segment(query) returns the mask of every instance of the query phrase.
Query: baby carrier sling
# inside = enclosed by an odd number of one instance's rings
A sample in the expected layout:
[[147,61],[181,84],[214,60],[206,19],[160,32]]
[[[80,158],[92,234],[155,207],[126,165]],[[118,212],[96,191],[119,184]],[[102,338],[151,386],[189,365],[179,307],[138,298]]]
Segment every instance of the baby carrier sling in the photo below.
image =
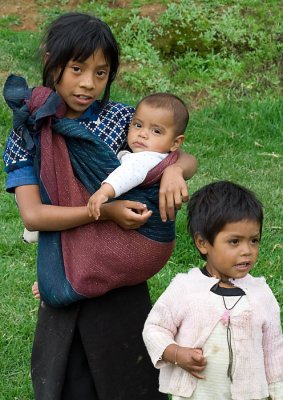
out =
[[[158,205],[159,184],[164,168],[176,161],[178,154],[173,152],[149,172],[143,184],[117,198],[143,202],[153,213],[147,223],[136,230],[124,230],[112,221],[99,221],[75,228],[57,232],[40,232],[38,246],[37,271],[39,288],[42,299],[51,306],[60,307],[87,297],[96,297],[118,287],[138,284],[152,277],[166,264],[175,246],[175,225],[174,221],[161,222]],[[91,194],[101,186],[101,182],[120,164],[115,154],[101,139],[75,120],[64,118],[66,108],[61,98],[51,89],[44,87],[30,89],[23,78],[12,75],[7,79],[4,89],[4,96],[7,103],[13,111],[13,129],[22,136],[27,149],[35,148],[36,153],[34,165],[38,176],[41,199],[43,204],[74,207],[86,205]]]

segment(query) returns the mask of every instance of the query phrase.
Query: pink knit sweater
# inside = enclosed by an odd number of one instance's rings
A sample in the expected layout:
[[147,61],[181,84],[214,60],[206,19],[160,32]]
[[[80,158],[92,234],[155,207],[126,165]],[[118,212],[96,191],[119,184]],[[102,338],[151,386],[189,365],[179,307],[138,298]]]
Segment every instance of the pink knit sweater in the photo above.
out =
[[[214,278],[205,276],[198,268],[194,268],[186,274],[178,274],[166,290],[156,302],[146,321],[143,333],[145,343],[153,363],[160,371],[160,391],[190,398],[196,387],[197,379],[179,367],[162,361],[162,355],[166,347],[174,342],[182,346],[197,348],[202,348],[204,344],[219,321],[221,316],[213,306],[211,287],[218,281]],[[281,327],[279,306],[272,292],[264,278],[255,278],[248,274],[245,278],[232,281],[234,284],[244,290],[250,308],[239,315],[231,316],[231,324],[236,355],[236,361],[231,388],[232,398],[236,400],[244,400],[268,397],[268,383],[283,381],[283,340]]]

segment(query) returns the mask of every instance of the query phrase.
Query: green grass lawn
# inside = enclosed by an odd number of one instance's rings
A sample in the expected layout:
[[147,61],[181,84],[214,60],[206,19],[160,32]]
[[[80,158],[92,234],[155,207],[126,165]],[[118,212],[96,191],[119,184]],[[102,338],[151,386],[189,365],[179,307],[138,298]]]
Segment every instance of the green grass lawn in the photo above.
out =
[[[181,49],[183,56],[179,54],[168,55],[164,49],[157,48],[152,30],[158,23],[136,14],[142,2],[132,1],[132,11],[137,21],[143,20],[139,30],[134,32],[138,40],[129,48],[129,35],[135,30],[128,20],[128,10],[117,7],[109,10],[105,1],[98,1],[96,7],[90,2],[81,5],[84,10],[93,10],[108,21],[124,21],[123,29],[113,22],[123,49],[125,43],[120,77],[112,92],[113,99],[134,105],[144,91],[171,90],[184,97],[189,103],[191,118],[183,148],[196,156],[199,161],[199,172],[188,182],[191,193],[203,185],[219,179],[232,180],[253,189],[263,203],[265,215],[263,234],[259,259],[252,274],[265,276],[283,309],[283,279],[282,275],[283,245],[282,239],[283,229],[283,142],[282,121],[283,117],[282,84],[282,73],[279,54],[283,44],[273,41],[278,35],[280,17],[278,1],[271,1],[268,16],[263,17],[266,5],[259,2],[251,14],[251,6],[255,2],[246,0],[237,2],[237,8],[232,1],[225,1],[226,7],[222,7],[222,15],[227,14],[222,22],[222,36],[218,35],[219,40],[225,40],[226,52],[215,51],[213,60],[212,51],[205,55],[196,50]],[[37,311],[37,303],[32,297],[31,286],[35,278],[36,245],[26,245],[21,239],[23,228],[13,197],[5,192],[5,176],[2,163],[0,176],[1,182],[0,216],[1,220],[0,243],[1,292],[0,327],[0,400],[32,400],[32,394],[29,369],[31,346]],[[1,87],[9,73],[21,74],[27,78],[31,86],[41,83],[35,52],[40,32],[15,31],[14,18],[0,18],[0,81]],[[185,205],[177,216],[177,246],[170,260],[162,271],[149,281],[153,302],[159,296],[176,273],[203,264],[186,232]],[[1,96],[0,101],[0,145],[2,153],[11,126],[12,116]],[[241,11],[249,15],[250,28],[248,40],[244,34],[235,39],[232,30],[233,22],[238,28],[238,32],[244,32],[245,26],[239,27]],[[166,11],[165,2],[159,3],[170,27],[180,16],[171,8]],[[259,33],[264,26],[265,17],[268,28],[261,52],[249,48],[262,37]],[[42,11],[47,19],[64,9],[64,1],[59,8],[48,9],[49,1],[42,2],[48,7]],[[149,67],[139,59],[138,53],[150,58]],[[220,2],[215,1],[215,19],[221,11]],[[211,35],[207,40],[207,46],[217,46]],[[203,13],[203,25],[206,20],[205,10],[197,8],[194,12]],[[228,33],[225,29],[225,18],[229,21],[231,28]],[[206,25],[208,32],[214,32],[215,25]],[[172,76],[173,66],[173,58],[176,65],[176,73]],[[185,10],[186,2],[180,3]],[[154,79],[158,70],[158,78]]]

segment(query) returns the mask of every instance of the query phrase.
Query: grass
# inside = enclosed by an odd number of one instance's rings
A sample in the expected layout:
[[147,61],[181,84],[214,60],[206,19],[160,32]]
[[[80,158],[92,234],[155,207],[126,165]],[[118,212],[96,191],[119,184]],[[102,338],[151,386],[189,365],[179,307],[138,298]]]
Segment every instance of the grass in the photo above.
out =
[[[167,26],[162,21],[162,14],[155,22],[138,14],[138,6],[154,2],[142,2],[135,0],[132,4],[132,13],[136,15],[135,22],[142,22],[136,39],[130,49],[126,40],[132,41],[133,19],[129,18],[129,10],[116,7],[109,9],[104,1],[82,3],[83,10],[93,10],[107,20],[118,21],[114,28],[121,41],[123,53],[121,74],[112,92],[113,99],[134,105],[144,91],[161,90],[174,90],[189,101],[191,119],[184,148],[198,157],[199,171],[189,183],[190,193],[207,183],[220,179],[229,179],[244,185],[255,191],[264,204],[265,217],[260,256],[253,274],[265,276],[283,309],[283,282],[282,273],[283,247],[282,243],[283,225],[283,152],[281,80],[279,51],[281,47],[278,28],[282,9],[278,1],[268,2],[269,12],[265,9],[268,3],[258,2],[252,14],[253,0],[238,1],[215,1],[208,32],[213,32],[213,22],[221,14],[222,37],[229,34],[231,44],[234,39],[233,34],[241,32],[241,38],[250,38],[260,38],[262,29],[268,25],[263,45],[255,51],[243,50],[231,45],[229,57],[222,52],[210,52],[203,54],[195,50],[185,49],[182,56],[175,54],[170,57],[158,48],[153,36],[166,27],[170,28],[172,21],[180,21],[185,14],[174,14],[173,5],[166,10]],[[0,284],[1,297],[0,320],[0,400],[31,400],[32,396],[29,367],[32,340],[38,304],[31,296],[31,286],[35,278],[36,245],[26,245],[21,241],[22,226],[13,197],[5,193],[5,175],[2,168],[0,174],[1,185],[0,200],[0,265],[2,276]],[[41,27],[35,32],[20,32],[13,29],[20,25],[20,19],[13,16],[0,19],[1,72],[0,81],[1,87],[10,72],[25,76],[31,86],[41,83],[35,52]],[[173,255],[165,268],[149,281],[153,302],[159,296],[176,273],[202,263],[186,232],[185,205],[177,218],[177,245]],[[11,113],[0,97],[0,127],[1,131],[0,148],[2,153],[12,120]],[[64,9],[65,2],[60,2],[59,7],[51,10],[52,2],[40,0],[45,18],[52,18]],[[242,22],[240,31],[236,10],[240,13],[246,11],[250,26],[249,36],[245,36],[246,22]],[[204,23],[211,2],[194,2],[197,6],[194,12],[202,12]],[[224,35],[228,20],[238,28],[235,32],[230,31]],[[266,43],[272,38],[277,38],[268,49]],[[180,7],[187,7],[184,0]],[[119,21],[126,21],[119,28]]]

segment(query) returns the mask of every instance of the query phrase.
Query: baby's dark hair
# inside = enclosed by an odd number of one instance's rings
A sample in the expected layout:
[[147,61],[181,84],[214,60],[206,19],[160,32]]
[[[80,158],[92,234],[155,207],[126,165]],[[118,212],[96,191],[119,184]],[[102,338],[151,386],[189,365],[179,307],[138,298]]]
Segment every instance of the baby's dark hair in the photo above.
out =
[[[83,13],[72,12],[64,14],[51,23],[44,35],[40,49],[42,53],[44,63],[43,72],[43,85],[54,89],[54,84],[60,82],[65,68],[67,64],[70,60],[75,60],[80,62],[84,61],[95,52],[99,49],[101,49],[107,63],[109,64],[110,70],[109,76],[102,100],[103,106],[109,99],[111,85],[116,76],[119,65],[119,47],[108,25],[96,17]],[[59,76],[54,83],[54,72],[61,67]]]
[[174,122],[176,126],[176,134],[180,135],[185,133],[186,128],[189,121],[189,113],[187,109],[186,105],[183,100],[176,96],[170,93],[155,93],[149,95],[145,97],[137,104],[136,109],[143,103],[145,103],[154,108],[159,108],[166,109],[172,112],[174,117]]
[[188,214],[188,230],[194,240],[196,234],[198,233],[213,246],[213,244],[216,236],[223,228],[227,223],[237,222],[243,220],[250,220],[258,222],[260,226],[260,236],[262,231],[263,217],[263,210],[261,202],[257,199],[254,193],[246,188],[237,184],[227,181],[219,181],[207,185],[195,192],[191,197],[189,201],[187,210]]

